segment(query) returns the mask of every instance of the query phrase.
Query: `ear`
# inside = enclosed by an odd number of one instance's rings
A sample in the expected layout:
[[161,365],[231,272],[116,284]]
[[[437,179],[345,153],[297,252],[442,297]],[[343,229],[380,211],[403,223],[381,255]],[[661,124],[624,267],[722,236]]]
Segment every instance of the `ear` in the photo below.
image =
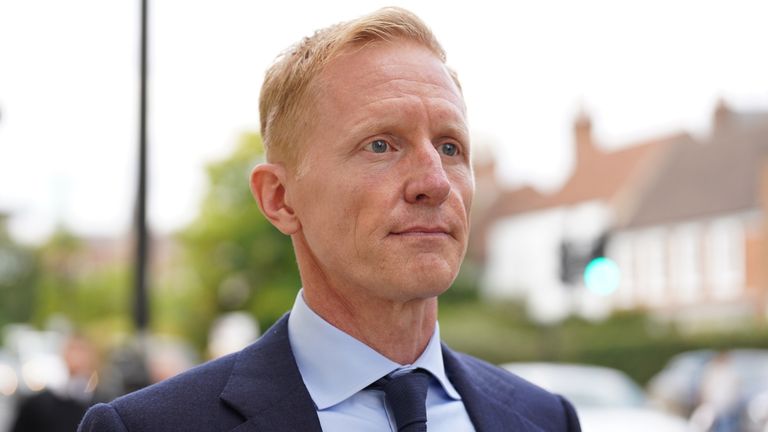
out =
[[300,223],[293,210],[287,202],[285,182],[286,176],[285,168],[279,164],[264,163],[256,166],[251,173],[250,182],[251,191],[258,204],[261,211],[264,215],[278,230],[287,235],[291,235],[300,230]]

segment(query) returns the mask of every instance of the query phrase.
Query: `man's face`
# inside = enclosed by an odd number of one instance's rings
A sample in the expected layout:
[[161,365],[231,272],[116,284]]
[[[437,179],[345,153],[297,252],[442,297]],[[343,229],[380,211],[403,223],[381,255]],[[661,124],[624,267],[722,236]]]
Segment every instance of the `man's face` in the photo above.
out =
[[316,83],[319,93],[310,112],[312,125],[300,147],[302,154],[297,171],[289,175],[286,187],[286,201],[295,211],[301,227],[292,240],[309,251],[309,266],[332,288],[346,295],[369,296],[387,300],[404,301],[435,296],[445,291],[455,278],[466,250],[469,212],[474,186],[469,156],[470,146],[462,96],[441,61],[427,49],[410,42],[374,43],[347,53],[332,61],[320,75]]

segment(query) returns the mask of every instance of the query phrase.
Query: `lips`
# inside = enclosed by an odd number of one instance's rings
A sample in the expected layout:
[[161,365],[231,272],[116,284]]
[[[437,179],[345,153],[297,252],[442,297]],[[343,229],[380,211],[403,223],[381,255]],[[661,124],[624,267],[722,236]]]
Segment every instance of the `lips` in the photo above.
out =
[[436,236],[447,235],[452,236],[451,231],[448,227],[431,225],[426,225],[424,226],[411,226],[391,231],[390,235],[407,236]]

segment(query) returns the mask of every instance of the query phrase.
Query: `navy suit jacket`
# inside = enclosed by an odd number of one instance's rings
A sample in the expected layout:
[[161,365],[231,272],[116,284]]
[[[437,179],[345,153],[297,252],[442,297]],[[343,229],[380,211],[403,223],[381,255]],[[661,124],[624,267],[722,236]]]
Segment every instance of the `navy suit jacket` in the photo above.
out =
[[[322,432],[314,404],[304,384],[290,348],[286,315],[253,344],[239,352],[207,363],[170,379],[117,399],[108,404],[98,404],[89,409],[79,427],[79,432],[206,431],[258,432]],[[573,406],[561,397],[549,393],[495,366],[442,346],[446,374],[461,396],[471,420],[478,432],[514,431],[576,432],[581,430]]]

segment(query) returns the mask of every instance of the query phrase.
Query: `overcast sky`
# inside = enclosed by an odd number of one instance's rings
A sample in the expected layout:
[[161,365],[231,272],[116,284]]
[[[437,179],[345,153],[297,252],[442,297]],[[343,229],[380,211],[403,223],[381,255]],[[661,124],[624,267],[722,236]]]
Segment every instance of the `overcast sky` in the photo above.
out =
[[[442,2],[321,1],[309,2],[238,0],[164,0],[151,2],[150,119],[151,171],[150,220],[155,230],[172,231],[193,219],[205,185],[204,164],[229,153],[241,132],[258,129],[258,93],[264,71],[279,52],[315,29],[394,3],[413,10],[428,23],[446,48],[449,64],[458,71],[464,87],[476,147],[486,145],[498,155],[500,173],[509,184],[528,182],[545,189],[555,187],[565,178],[572,163],[571,122],[581,106],[592,115],[597,136],[609,149],[681,129],[704,134],[715,102],[721,96],[738,109],[768,109],[767,3],[762,1],[470,1],[447,6]],[[62,0],[0,0],[0,211],[12,212],[12,233],[20,240],[32,242],[45,238],[58,221],[77,232],[94,235],[122,235],[129,227],[134,196],[137,126],[139,1]]]

